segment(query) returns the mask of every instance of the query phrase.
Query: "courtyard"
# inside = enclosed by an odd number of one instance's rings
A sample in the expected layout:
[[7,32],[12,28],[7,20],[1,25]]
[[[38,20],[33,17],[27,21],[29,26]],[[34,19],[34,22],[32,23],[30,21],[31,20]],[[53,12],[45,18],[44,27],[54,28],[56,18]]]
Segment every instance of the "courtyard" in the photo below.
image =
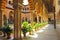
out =
[[60,0],[1,0],[0,3],[0,40],[60,40]]

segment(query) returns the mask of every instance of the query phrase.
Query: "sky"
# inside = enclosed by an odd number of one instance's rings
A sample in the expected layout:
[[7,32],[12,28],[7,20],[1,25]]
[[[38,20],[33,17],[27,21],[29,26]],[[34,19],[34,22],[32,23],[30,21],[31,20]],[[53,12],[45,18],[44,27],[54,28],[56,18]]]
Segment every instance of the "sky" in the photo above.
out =
[[28,0],[24,0],[23,3],[24,5],[28,5]]

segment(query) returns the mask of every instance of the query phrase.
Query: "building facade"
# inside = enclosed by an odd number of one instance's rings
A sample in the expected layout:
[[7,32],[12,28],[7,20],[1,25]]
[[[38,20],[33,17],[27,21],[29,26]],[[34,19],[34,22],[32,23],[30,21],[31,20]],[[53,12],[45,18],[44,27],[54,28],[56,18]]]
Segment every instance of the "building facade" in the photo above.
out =
[[12,0],[9,0],[5,1],[6,3],[5,7],[6,6],[3,10],[3,7],[1,7],[2,14],[1,12],[2,16],[1,14],[2,21],[1,19],[2,23],[2,27],[4,24],[4,20],[7,20],[9,23],[8,19],[9,21],[11,19],[12,21],[14,16],[13,12],[14,14],[13,7],[12,2],[13,4]]

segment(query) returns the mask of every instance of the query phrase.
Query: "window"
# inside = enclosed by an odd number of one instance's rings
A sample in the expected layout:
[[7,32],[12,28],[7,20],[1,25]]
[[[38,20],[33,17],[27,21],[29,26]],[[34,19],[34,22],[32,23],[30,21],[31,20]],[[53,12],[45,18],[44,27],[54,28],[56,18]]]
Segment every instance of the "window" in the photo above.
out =
[[8,22],[9,24],[13,24],[14,21],[12,16],[10,16],[8,20]]
[[11,4],[11,1],[9,1],[9,4]]
[[11,5],[13,5],[12,1],[7,2]]
[[13,12],[11,10],[9,13],[9,17],[8,22],[9,24],[13,24],[14,23],[14,19],[12,15],[13,15]]
[[3,20],[7,20],[7,19],[6,15],[3,15]]
[[29,8],[26,9],[29,10]]

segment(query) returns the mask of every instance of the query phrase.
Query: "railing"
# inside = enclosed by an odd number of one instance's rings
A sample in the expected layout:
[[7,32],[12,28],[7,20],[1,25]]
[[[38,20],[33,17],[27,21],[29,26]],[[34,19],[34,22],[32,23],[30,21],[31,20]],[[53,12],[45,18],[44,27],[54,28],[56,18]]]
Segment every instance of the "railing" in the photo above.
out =
[[23,10],[23,9],[20,11],[25,12],[31,12],[28,10]]

